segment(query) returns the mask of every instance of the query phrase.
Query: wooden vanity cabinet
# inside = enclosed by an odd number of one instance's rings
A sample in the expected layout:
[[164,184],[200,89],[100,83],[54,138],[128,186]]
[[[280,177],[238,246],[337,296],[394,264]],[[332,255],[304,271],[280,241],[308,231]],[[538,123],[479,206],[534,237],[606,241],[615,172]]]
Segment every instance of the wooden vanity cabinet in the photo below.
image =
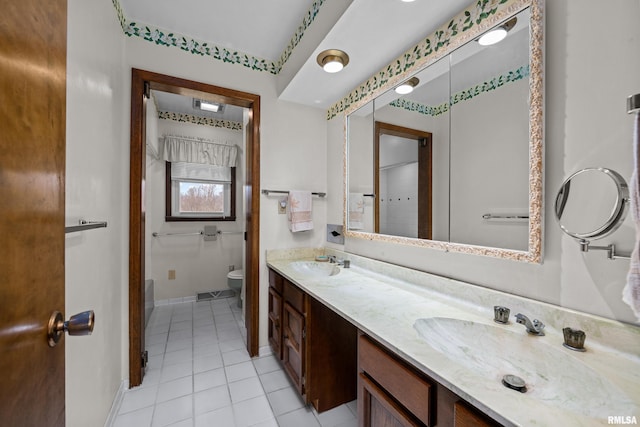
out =
[[434,394],[435,386],[427,379],[409,366],[392,355],[365,335],[360,335],[358,342],[358,407],[359,423],[360,427],[387,426],[409,427],[422,426],[433,426],[435,418],[434,407],[435,398]]
[[306,324],[307,306],[306,295],[298,288],[290,282],[285,280],[283,293],[282,336],[282,355],[281,360],[285,370],[301,395],[306,395],[305,384],[307,380],[305,368],[305,356],[307,344],[306,339]]
[[269,270],[269,281],[268,306],[268,340],[274,354],[278,359],[282,359],[282,300],[283,278],[272,270]]
[[350,323],[273,270],[269,269],[269,342],[275,355],[279,358],[287,374],[305,402],[314,406],[319,413],[356,399],[357,391],[357,329]]
[[454,427],[487,427],[500,426],[485,415],[470,406],[462,401],[456,401],[454,404]]
[[368,336],[360,334],[358,340],[358,427],[496,427],[500,425],[477,410],[446,388],[397,357]]

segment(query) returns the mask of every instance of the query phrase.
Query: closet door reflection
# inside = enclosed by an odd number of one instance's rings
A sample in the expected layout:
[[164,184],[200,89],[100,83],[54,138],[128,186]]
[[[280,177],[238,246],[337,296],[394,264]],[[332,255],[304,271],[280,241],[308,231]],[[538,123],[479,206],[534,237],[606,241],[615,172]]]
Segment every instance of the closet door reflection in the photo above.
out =
[[449,79],[449,58],[445,57],[416,74],[415,87],[409,94],[400,94],[393,89],[386,92],[374,100],[375,128],[374,132],[375,156],[374,164],[375,206],[375,232],[381,234],[449,242]]
[[375,122],[375,149],[376,155],[375,178],[375,192],[378,196],[375,200],[375,232],[406,237],[432,239],[432,137],[431,133],[380,122]]

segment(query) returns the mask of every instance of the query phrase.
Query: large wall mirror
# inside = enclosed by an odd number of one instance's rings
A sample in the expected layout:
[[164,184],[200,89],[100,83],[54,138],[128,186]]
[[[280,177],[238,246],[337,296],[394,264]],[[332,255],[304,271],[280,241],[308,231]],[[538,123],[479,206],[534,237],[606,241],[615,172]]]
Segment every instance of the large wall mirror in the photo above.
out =
[[[456,39],[452,37],[433,59],[414,69],[400,74],[366,98],[346,110],[345,227],[347,236],[415,245],[541,263],[542,191],[542,94],[542,6],[540,0],[525,1],[503,1],[509,5]],[[506,37],[498,43],[485,46],[479,42],[480,37],[492,28],[506,28]],[[405,95],[395,90],[405,81],[413,90]]]

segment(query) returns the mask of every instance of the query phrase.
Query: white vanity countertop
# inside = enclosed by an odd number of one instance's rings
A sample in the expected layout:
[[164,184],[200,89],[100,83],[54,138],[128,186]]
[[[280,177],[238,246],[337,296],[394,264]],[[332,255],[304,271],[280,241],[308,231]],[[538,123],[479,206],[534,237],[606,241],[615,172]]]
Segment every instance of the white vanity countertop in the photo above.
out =
[[[267,250],[267,264],[311,295],[407,361],[505,425],[528,426],[587,426],[640,422],[640,328],[633,326],[445,278],[329,249],[324,252],[351,260],[351,269],[340,268],[340,274],[322,277],[305,275],[293,268],[293,262],[303,260],[313,261],[315,256],[323,253],[323,249]],[[439,351],[424,340],[414,327],[417,319],[434,318],[460,319],[460,329],[475,328],[460,332],[463,336],[474,336],[475,331],[491,330],[499,339],[484,339],[479,333],[470,359],[460,359],[447,350],[447,341]],[[494,348],[502,335],[516,338],[521,345],[531,346],[531,351],[549,355],[543,363],[553,378],[546,378],[537,372],[508,372],[509,361],[521,357],[506,345],[498,350]],[[563,347],[562,328],[566,326],[586,331],[585,352],[575,352]],[[531,336],[514,319],[515,313],[523,313],[531,319],[537,318],[546,324],[545,336]],[[523,393],[503,387],[501,380],[504,374],[518,374],[524,378],[529,390]],[[511,309],[510,324],[502,325],[493,322],[493,305],[507,306]],[[496,364],[480,357],[492,351],[500,351],[505,361]]]

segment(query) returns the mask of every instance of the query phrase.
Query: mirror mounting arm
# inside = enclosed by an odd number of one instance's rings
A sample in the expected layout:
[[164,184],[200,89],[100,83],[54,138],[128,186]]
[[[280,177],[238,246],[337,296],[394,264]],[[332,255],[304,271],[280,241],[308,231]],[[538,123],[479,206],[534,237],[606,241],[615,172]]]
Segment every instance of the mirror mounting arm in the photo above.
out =
[[629,259],[632,257],[629,255],[617,254],[616,251],[615,244],[610,244],[606,246],[590,246],[590,241],[584,239],[580,239],[579,242],[581,252],[588,252],[591,250],[603,250],[607,251],[607,257],[609,260],[622,259]]

